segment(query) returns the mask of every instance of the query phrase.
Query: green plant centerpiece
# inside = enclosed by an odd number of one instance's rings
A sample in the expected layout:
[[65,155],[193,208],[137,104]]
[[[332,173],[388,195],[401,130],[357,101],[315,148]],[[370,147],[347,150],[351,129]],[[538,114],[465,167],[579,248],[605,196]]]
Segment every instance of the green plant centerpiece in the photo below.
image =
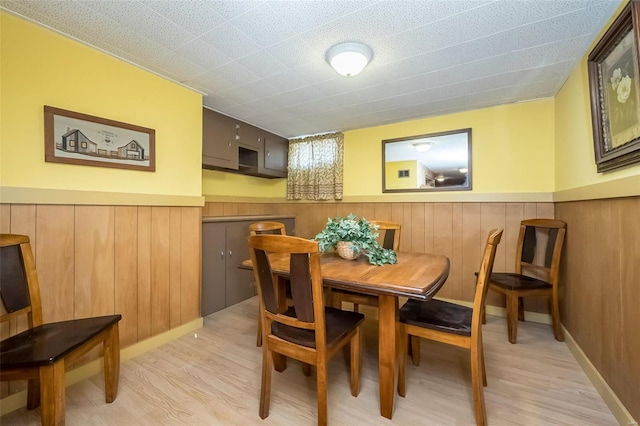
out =
[[370,263],[376,265],[380,266],[386,263],[391,264],[395,264],[397,260],[395,251],[391,249],[386,249],[381,246],[377,240],[378,234],[378,225],[371,226],[369,222],[364,218],[357,218],[355,214],[350,214],[346,217],[341,217],[329,218],[323,231],[317,234],[313,239],[319,243],[319,251],[324,252],[337,249],[339,242],[351,242],[351,248],[354,258],[362,252],[368,257]]

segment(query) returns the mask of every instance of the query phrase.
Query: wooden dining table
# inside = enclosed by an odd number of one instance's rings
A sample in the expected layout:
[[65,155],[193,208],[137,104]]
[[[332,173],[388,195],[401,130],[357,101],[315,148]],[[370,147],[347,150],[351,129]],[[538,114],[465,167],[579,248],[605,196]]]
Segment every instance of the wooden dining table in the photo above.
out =
[[[355,260],[347,260],[340,258],[336,253],[330,252],[321,254],[321,268],[324,285],[330,289],[337,288],[360,293],[377,296],[379,313],[378,329],[379,333],[379,391],[381,416],[392,419],[397,366],[397,328],[399,305],[399,297],[404,297],[421,300],[429,300],[437,292],[449,275],[450,263],[446,256],[422,253],[397,252],[397,264],[386,264],[382,266],[371,265],[365,255]],[[289,276],[289,254],[269,254],[272,273],[285,278]],[[251,268],[251,261],[247,260],[241,266]]]

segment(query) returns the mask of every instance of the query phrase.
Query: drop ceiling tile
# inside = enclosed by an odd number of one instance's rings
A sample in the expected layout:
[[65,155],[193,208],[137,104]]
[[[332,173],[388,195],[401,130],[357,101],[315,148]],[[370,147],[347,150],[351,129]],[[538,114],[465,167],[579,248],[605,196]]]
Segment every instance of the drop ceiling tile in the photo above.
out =
[[266,82],[263,80],[258,80],[241,86],[240,87],[252,93],[259,99],[267,98],[276,95],[282,91],[275,85],[271,83]]
[[[153,72],[205,92],[204,104],[222,111],[226,108],[269,126],[268,130],[288,136],[384,123],[554,95],[621,3],[607,0],[519,1],[514,0],[396,1],[277,1],[193,0],[182,2],[145,0],[137,1],[90,0],[58,1],[0,0],[0,6]],[[336,42],[360,39],[374,49],[373,60],[358,77],[349,79],[337,75],[325,61],[326,50]],[[256,105],[269,106],[268,118]]]
[[294,71],[289,70],[278,74],[267,77],[262,80],[266,83],[275,85],[280,91],[285,92],[305,86],[310,85]]
[[240,31],[229,23],[225,23],[202,35],[200,39],[209,44],[227,56],[232,59],[237,59],[255,52],[259,50],[257,45]]
[[214,69],[232,61],[229,57],[201,39],[197,38],[174,50],[175,53],[185,58],[186,59],[196,63],[208,70]]
[[227,21],[248,12],[249,11],[263,3],[261,0],[234,0],[230,1],[210,0],[202,0],[204,4],[205,4],[217,13],[224,17]]
[[129,15],[127,20],[121,24],[125,26],[147,38],[155,41],[170,49],[174,49],[186,43],[194,38],[193,35],[160,14],[146,7],[141,7]]
[[260,123],[258,123],[254,120],[251,120],[250,117],[253,117],[260,113],[266,109],[268,110],[271,106],[268,102],[262,101],[254,101],[231,107],[227,108],[224,113],[234,117],[245,117],[245,121],[250,122],[248,123],[260,127]]
[[153,10],[162,15],[183,29],[195,36],[199,36],[222,24],[225,20],[222,16],[204,3],[200,1],[150,0],[144,0],[143,4]]
[[[130,22],[132,16],[139,14],[141,3],[134,1],[119,1],[121,2],[110,0],[93,0],[88,2],[82,2],[82,4],[111,19],[121,24]],[[54,4],[51,2],[44,2],[36,2],[40,5],[47,3]]]
[[236,106],[240,106],[240,105],[256,101],[258,99],[255,95],[248,91],[240,87],[236,86],[231,89],[225,91],[218,94],[221,97],[227,97],[231,98],[236,102]]
[[157,42],[146,38],[129,28],[123,27],[118,27],[113,33],[105,37],[105,48],[112,46],[126,52],[133,57],[138,57],[142,61],[148,63],[153,63],[171,53],[171,50]]
[[153,63],[159,68],[171,73],[175,77],[177,81],[182,82],[190,80],[198,76],[206,73],[206,69],[187,59],[174,53],[170,53],[170,54]]
[[226,97],[215,94],[214,95],[210,95],[203,98],[203,102],[205,106],[216,111],[223,113],[233,106],[234,108],[237,104],[236,100]]
[[288,105],[295,105],[313,101],[315,100],[322,99],[322,96],[318,90],[313,87],[309,86],[304,86],[297,89],[291,90],[285,93],[285,94],[291,103]]
[[264,78],[284,72],[288,69],[283,63],[270,54],[263,52],[256,53],[245,56],[237,60],[238,63],[249,69],[259,77]]
[[269,5],[274,11],[296,31],[301,32],[309,30],[328,23],[346,15],[348,15],[366,8],[376,3],[375,1],[346,1],[344,0],[331,2],[315,1],[305,1],[293,0],[291,1],[280,1],[270,2]]
[[215,73],[227,81],[236,86],[240,86],[259,80],[259,76],[247,67],[236,61],[232,61],[215,69]]
[[188,84],[192,84],[197,85],[203,87],[207,89],[209,95],[219,94],[220,93],[231,89],[235,86],[233,84],[216,73],[212,72],[207,72],[207,73],[197,76],[190,80],[185,81]]
[[295,33],[285,22],[281,20],[275,12],[265,2],[247,12],[228,22],[237,28],[250,39],[259,46],[264,47],[275,44],[292,37]]
[[311,115],[314,116],[326,111],[330,111],[337,108],[337,104],[328,99],[320,98],[321,99],[312,100],[305,103],[301,103],[291,107],[285,108],[284,110],[300,116],[307,116]]
[[293,68],[304,65],[314,60],[318,57],[318,53],[313,50],[305,41],[298,37],[293,37],[266,48],[264,52],[268,53],[276,58],[289,68]]

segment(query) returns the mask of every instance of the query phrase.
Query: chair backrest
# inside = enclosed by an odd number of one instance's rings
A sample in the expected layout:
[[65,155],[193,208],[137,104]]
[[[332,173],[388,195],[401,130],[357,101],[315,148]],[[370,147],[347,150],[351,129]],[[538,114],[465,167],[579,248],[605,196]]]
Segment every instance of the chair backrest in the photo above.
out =
[[[323,286],[320,263],[320,254],[317,242],[301,238],[281,235],[253,235],[248,238],[249,247],[257,286],[265,321],[263,323],[266,330],[270,330],[272,321],[289,326],[315,331],[316,348],[322,348],[326,347],[323,293]],[[278,313],[278,307],[275,283],[268,257],[271,253],[284,253],[290,255],[290,284],[294,307],[294,317]]]
[[[566,229],[566,223],[562,221],[553,219],[528,219],[521,222],[516,259],[515,269],[517,274],[525,274],[544,279],[553,285],[557,285],[560,260]],[[541,272],[542,277],[538,276]]]
[[376,225],[378,226],[378,230],[384,232],[382,247],[386,249],[392,249],[398,252],[400,244],[401,225],[397,223],[388,221],[374,220],[369,222],[372,228]]
[[0,234],[0,293],[3,307],[0,322],[4,322],[26,314],[29,328],[42,325],[42,311],[38,280],[30,243],[29,237],[24,235]]
[[489,285],[490,278],[493,268],[497,247],[501,240],[504,229],[492,229],[489,233],[485,247],[480,268],[477,275],[475,295],[474,298],[472,320],[472,337],[477,336],[481,326],[482,314],[482,309],[484,306]]
[[279,222],[274,222],[267,221],[263,222],[258,222],[250,224],[250,234],[253,235],[271,234],[280,235],[286,235],[286,231],[284,223]]

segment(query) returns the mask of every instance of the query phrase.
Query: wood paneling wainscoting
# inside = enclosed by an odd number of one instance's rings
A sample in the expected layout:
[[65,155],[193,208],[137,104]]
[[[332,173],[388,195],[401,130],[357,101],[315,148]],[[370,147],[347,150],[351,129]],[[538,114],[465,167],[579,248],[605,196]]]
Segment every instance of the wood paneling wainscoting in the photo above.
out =
[[[389,220],[400,223],[402,227],[400,250],[405,251],[442,253],[451,259],[451,271],[448,281],[438,293],[439,297],[471,302],[475,291],[475,273],[480,262],[487,234],[492,228],[500,227],[506,230],[496,256],[494,270],[513,272],[515,265],[515,255],[520,223],[524,218],[554,218],[554,204],[549,202],[448,202],[358,203],[338,202],[302,203],[263,203],[207,202],[203,210],[204,216],[215,216],[261,214],[291,214],[296,216],[296,236],[311,238],[323,229],[328,217],[352,213],[370,220]],[[525,309],[531,312],[548,313],[547,298],[526,298]],[[487,304],[504,307],[504,298],[490,291]]]
[[[0,232],[5,233],[25,234],[30,237],[36,263],[42,297],[43,319],[47,322],[118,313],[122,314],[120,325],[120,347],[124,348],[197,319],[200,313],[201,207],[61,205],[23,204],[1,204],[0,209]],[[26,327],[23,322],[6,323],[0,331],[3,338],[21,331]],[[2,397],[24,387],[23,383],[2,383]],[[95,351],[83,360],[88,361],[97,357],[99,352]]]
[[561,268],[561,315],[563,324],[600,374],[634,418],[640,420],[640,301],[640,196],[620,198],[556,203],[556,218],[568,222],[564,256]]

